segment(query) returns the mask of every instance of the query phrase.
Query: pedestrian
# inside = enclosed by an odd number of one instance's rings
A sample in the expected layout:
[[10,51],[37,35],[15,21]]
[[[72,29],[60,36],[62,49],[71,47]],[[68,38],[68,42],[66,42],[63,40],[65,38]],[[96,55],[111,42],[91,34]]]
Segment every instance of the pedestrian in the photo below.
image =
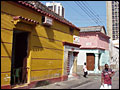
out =
[[109,68],[108,64],[105,64],[105,68],[103,70],[101,74],[101,85],[103,85],[104,89],[111,89],[112,87],[112,76],[113,76],[115,72],[111,70],[113,69]]
[[83,66],[84,75],[82,75],[86,78],[87,78],[86,75],[88,74],[86,64],[85,62]]

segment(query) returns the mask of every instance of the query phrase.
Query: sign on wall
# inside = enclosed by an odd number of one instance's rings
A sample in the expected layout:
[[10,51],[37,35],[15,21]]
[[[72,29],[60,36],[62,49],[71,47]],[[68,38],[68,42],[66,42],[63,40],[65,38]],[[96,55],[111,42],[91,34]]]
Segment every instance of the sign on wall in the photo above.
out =
[[79,44],[80,40],[80,37],[75,35],[73,35],[73,43],[78,44]]
[[86,46],[90,46],[91,44],[91,42],[86,42]]
[[53,23],[53,19],[47,16],[45,16],[43,22],[44,26],[45,25],[51,26]]

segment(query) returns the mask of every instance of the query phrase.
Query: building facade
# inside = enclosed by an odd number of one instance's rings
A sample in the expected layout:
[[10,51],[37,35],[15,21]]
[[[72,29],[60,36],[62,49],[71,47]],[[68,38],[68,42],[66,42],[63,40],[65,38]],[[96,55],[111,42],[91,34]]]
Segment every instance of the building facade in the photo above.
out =
[[107,17],[107,32],[109,37],[111,37],[111,40],[115,40],[119,39],[119,1],[106,1]]
[[119,40],[110,40],[109,46],[110,58],[110,67],[113,69],[117,69],[118,71],[119,67]]
[[59,15],[63,17],[64,17],[64,16],[65,13],[64,8],[61,3],[52,2],[51,4],[51,2],[47,2],[46,5],[46,6]]
[[79,42],[81,46],[80,49],[78,56],[78,64],[77,62],[78,68],[78,72],[83,71],[82,69],[83,69],[84,62],[86,62],[86,66],[87,66],[88,73],[100,73],[104,66],[105,63],[106,65],[106,63],[110,65],[109,58],[109,38],[106,34],[105,28],[102,26],[92,26],[88,27],[80,27],[80,40]]
[[[29,88],[35,86],[38,82],[46,80],[50,82],[51,83],[58,81],[66,80],[68,79],[68,75],[75,73],[76,73],[76,65],[78,50],[80,46],[80,45],[73,43],[73,35],[79,36],[79,33],[80,29],[75,26],[71,23],[55,14],[49,10],[46,6],[41,3],[37,1],[2,1],[1,4],[1,87],[2,89],[9,88],[24,88],[22,87]],[[71,64],[69,64],[69,61],[68,56],[72,57]],[[73,69],[69,69],[72,67],[73,65]]]

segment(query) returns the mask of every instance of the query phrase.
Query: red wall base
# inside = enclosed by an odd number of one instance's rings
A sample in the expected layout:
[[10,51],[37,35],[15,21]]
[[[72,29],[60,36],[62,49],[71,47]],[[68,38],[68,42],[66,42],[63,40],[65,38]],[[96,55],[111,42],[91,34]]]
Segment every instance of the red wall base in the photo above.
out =
[[1,86],[1,89],[11,89],[11,85],[4,85],[6,86]]
[[[48,82],[49,80],[49,83],[53,83],[67,80],[68,78],[67,74],[66,76],[62,76],[57,78],[47,79]],[[28,86],[20,87],[15,89],[27,89],[35,87],[36,85],[39,81],[33,81],[35,82],[30,82],[32,83],[28,84]],[[1,89],[12,89],[11,86],[12,85],[8,85],[4,86],[1,86]],[[45,80],[41,80],[44,81],[45,81]]]

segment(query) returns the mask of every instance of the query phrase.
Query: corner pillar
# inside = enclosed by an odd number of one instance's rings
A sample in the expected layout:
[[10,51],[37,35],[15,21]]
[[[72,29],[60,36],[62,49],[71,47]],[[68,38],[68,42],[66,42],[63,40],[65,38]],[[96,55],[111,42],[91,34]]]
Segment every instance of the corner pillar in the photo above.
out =
[[98,65],[99,54],[97,53],[95,53],[95,65],[94,72],[97,73],[99,72]]

